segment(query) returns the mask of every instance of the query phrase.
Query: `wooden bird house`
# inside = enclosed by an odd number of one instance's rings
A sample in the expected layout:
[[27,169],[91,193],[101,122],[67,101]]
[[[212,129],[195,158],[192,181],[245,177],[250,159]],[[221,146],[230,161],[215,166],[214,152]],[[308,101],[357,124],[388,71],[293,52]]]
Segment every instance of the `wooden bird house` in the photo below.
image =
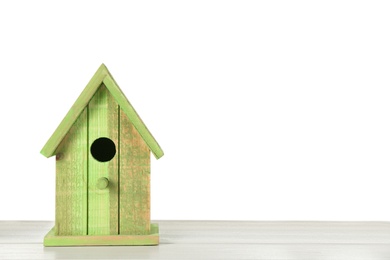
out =
[[56,202],[55,225],[44,239],[44,246],[112,245],[155,245],[159,243],[158,225],[150,223],[150,151],[158,160],[164,153],[119,87],[104,64],[102,64],[80,95],[55,131],[43,148],[41,152],[46,157],[56,156]]

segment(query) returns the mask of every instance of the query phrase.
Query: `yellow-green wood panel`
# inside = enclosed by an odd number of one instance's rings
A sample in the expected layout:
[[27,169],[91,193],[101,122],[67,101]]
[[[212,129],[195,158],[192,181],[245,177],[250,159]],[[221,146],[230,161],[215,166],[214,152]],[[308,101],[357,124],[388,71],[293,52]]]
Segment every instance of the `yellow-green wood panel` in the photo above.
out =
[[[89,103],[88,108],[88,175],[88,235],[113,235],[118,234],[118,162],[119,158],[118,147],[118,105],[103,83]],[[102,137],[109,138],[114,142],[116,149],[116,154],[110,161],[104,162],[100,162],[93,157],[90,151],[91,146],[94,141]],[[101,178],[108,178],[108,187],[101,189]]]
[[120,181],[120,210],[120,219],[119,230],[121,235],[142,235],[150,233],[150,151],[148,147],[125,113],[119,108],[120,122],[120,161],[119,165]]
[[56,150],[56,204],[55,231],[56,235],[66,236],[69,235],[87,235],[87,161],[88,145],[87,113],[87,109],[84,109]]

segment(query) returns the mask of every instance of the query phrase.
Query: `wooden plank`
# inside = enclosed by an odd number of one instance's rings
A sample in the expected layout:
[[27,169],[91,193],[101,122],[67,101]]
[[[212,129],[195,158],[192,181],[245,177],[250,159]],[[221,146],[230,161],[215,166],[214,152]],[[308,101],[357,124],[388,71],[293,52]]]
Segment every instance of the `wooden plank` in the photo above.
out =
[[74,259],[92,259],[96,260],[101,259],[108,260],[121,259],[154,260],[152,259],[187,260],[238,260],[242,259],[249,260],[386,260],[390,259],[390,248],[389,244],[259,244],[241,244],[239,243],[231,244],[161,244],[158,246],[127,246],[113,247],[109,246],[93,247],[63,248],[50,247],[42,248],[42,243],[37,244],[10,244],[3,247],[0,254],[1,259],[14,260],[33,260],[65,259],[69,260]]
[[164,154],[163,150],[161,148],[142,120],[137,113],[115,81],[113,77],[109,73],[103,80],[104,84],[106,85],[110,92],[114,97],[123,111],[127,116],[138,131],[140,135],[154,155],[157,159],[161,158]]
[[[106,87],[102,85],[91,100],[88,106],[89,118],[89,125],[88,129],[89,139],[89,148],[96,139],[103,137],[109,138],[114,142],[116,149],[116,154],[110,161],[104,162],[100,162],[94,158],[89,149],[88,182],[88,235],[113,235],[118,234],[118,151],[118,105],[110,94]],[[100,178],[106,178],[110,181],[107,189],[99,189],[98,184]]]
[[57,248],[47,247],[42,249],[42,241],[45,234],[53,226],[53,222],[21,221],[0,221],[0,259],[80,259],[80,255],[90,259],[165,259],[230,259],[303,260],[390,260],[390,222],[328,222],[238,221],[158,221],[161,233],[159,246],[146,246],[134,247],[130,246],[114,247],[105,246],[99,247]]
[[85,108],[58,147],[56,151],[56,207],[55,226],[57,235],[87,235],[87,159],[88,148],[87,137],[87,111]]
[[[160,244],[236,244],[243,244],[247,243],[258,244],[368,244],[385,244],[390,245],[390,222],[382,221],[268,221],[188,221],[166,220],[160,220],[155,222],[157,222],[161,231]],[[0,244],[37,244],[42,243],[42,239],[55,224],[51,221],[0,221]]]
[[301,260],[390,260],[390,222],[346,222],[264,221],[171,221],[158,221],[161,232],[159,246],[123,246],[114,248],[110,246],[67,248],[42,247],[43,238],[53,225],[52,221],[0,221],[0,259],[80,259],[82,255],[89,259],[228,259],[232,259]]
[[120,224],[119,226],[120,234],[128,234],[135,235],[148,234],[150,231],[150,150],[141,137],[138,132],[122,109],[119,109],[120,121],[120,162],[119,166],[120,180]]
[[159,229],[157,224],[152,224],[151,228],[151,233],[143,235],[101,235],[97,236],[93,235],[83,236],[56,236],[53,229],[45,236],[44,241],[44,246],[50,247],[51,246],[109,246],[129,246],[152,245],[159,245]]

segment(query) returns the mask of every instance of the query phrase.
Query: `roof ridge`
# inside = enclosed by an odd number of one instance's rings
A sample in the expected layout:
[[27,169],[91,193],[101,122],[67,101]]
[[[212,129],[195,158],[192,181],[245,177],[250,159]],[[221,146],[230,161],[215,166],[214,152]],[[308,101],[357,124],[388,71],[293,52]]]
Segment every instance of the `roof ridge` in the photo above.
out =
[[120,88],[103,62],[91,79],[83,90],[59,125],[40,152],[46,157],[50,157],[54,155],[58,146],[89,102],[102,83],[105,85],[118,104],[128,117],[130,121],[134,126],[156,158],[159,159],[164,154],[161,148],[146,126]]

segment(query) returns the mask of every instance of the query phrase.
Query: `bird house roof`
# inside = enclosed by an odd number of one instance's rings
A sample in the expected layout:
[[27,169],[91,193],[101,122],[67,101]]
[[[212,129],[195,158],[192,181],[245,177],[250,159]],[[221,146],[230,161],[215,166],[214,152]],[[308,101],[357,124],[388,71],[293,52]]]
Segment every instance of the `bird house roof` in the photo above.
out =
[[48,157],[55,155],[56,150],[59,145],[72,126],[94,95],[97,90],[103,83],[109,91],[123,111],[137,130],[144,141],[156,158],[159,159],[164,154],[161,148],[157,142],[123,93],[104,64],[102,64],[87,85],[75,102],[60,124],[40,152],[45,156]]

